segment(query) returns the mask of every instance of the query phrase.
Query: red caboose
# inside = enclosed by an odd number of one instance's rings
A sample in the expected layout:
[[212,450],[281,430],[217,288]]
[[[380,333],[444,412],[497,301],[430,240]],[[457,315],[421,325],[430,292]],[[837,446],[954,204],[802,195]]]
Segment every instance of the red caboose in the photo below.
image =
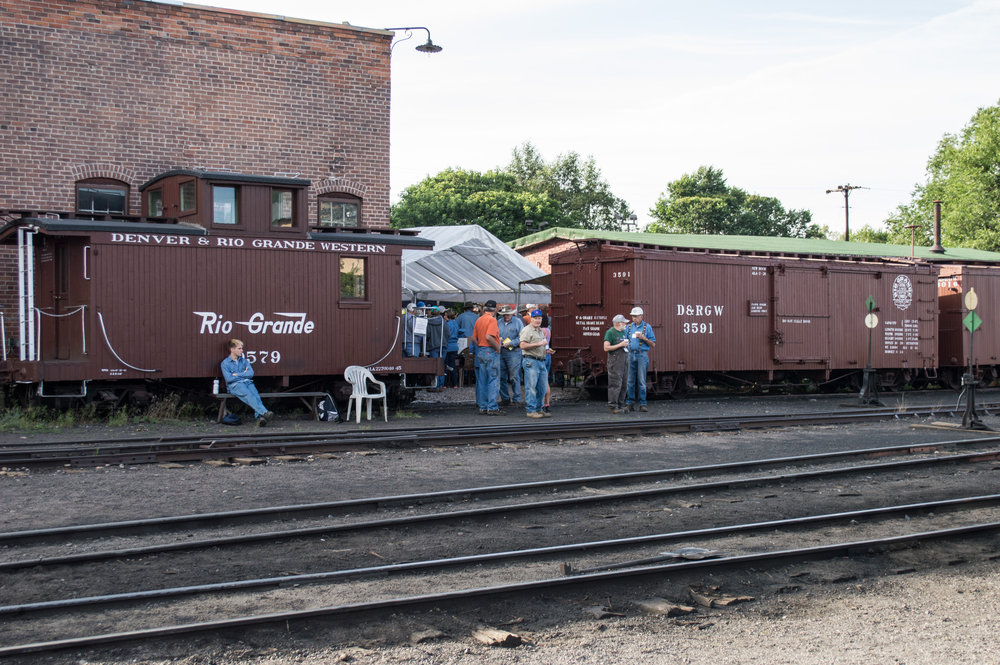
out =
[[118,398],[124,389],[146,389],[150,380],[208,391],[226,351],[228,338],[243,339],[261,390],[324,389],[350,365],[365,365],[380,373],[435,372],[438,360],[402,358],[399,317],[401,276],[400,257],[402,248],[429,248],[434,244],[405,232],[307,224],[307,179],[171,170],[141,186],[144,217],[108,219],[71,214],[7,213],[10,220],[0,231],[0,241],[17,246],[18,321],[4,321],[6,348],[4,367],[7,380],[31,387],[40,395],[86,395],[95,382]]

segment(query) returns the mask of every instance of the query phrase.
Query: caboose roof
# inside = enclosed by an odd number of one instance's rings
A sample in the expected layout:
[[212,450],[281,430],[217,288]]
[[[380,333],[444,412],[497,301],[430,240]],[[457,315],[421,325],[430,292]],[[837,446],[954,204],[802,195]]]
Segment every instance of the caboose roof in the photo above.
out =
[[121,232],[159,234],[186,235],[207,235],[207,230],[200,226],[183,223],[129,221],[124,219],[107,220],[81,219],[70,217],[42,217],[22,216],[0,227],[0,240],[6,238],[15,227],[27,225],[34,226],[46,232]]
[[551,240],[599,240],[626,245],[726,253],[773,256],[801,256],[821,258],[846,257],[919,259],[927,262],[1000,263],[1000,253],[961,247],[951,247],[939,254],[930,252],[929,247],[840,241],[826,239],[694,234],[667,234],[606,231],[570,228],[552,228],[510,241],[507,245],[520,252]]
[[188,176],[200,179],[251,184],[273,185],[291,188],[300,188],[309,186],[312,182],[306,179],[272,176],[251,175],[225,171],[212,171],[181,169],[175,169],[159,174],[140,186],[138,190],[142,191],[165,178],[176,176]]

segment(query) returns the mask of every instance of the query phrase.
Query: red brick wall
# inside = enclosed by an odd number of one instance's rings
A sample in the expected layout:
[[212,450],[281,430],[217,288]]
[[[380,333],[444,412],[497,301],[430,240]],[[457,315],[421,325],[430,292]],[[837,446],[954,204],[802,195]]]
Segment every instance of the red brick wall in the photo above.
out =
[[550,256],[567,250],[575,246],[574,241],[557,238],[552,238],[541,243],[517,250],[520,254],[539,268],[550,274],[551,274],[551,265],[549,261]]
[[0,109],[0,208],[73,210],[75,180],[88,176],[121,178],[131,186],[130,213],[139,214],[138,185],[169,168],[226,169],[254,175],[296,174],[313,182],[309,219],[315,219],[315,192],[343,191],[363,197],[363,220],[368,227],[389,227],[389,175],[390,35],[383,32],[223,10],[128,0],[0,0],[0,85],[6,101]]

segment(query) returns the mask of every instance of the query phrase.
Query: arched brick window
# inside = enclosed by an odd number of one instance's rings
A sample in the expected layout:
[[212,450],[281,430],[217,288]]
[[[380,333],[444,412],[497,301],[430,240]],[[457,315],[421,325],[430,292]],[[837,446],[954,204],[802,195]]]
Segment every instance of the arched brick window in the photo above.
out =
[[99,215],[126,215],[128,206],[129,185],[121,181],[109,178],[87,178],[75,181],[75,205],[77,213]]
[[318,196],[318,217],[317,226],[323,228],[333,228],[337,227],[356,228],[362,227],[362,199],[356,195],[338,192],[329,192]]

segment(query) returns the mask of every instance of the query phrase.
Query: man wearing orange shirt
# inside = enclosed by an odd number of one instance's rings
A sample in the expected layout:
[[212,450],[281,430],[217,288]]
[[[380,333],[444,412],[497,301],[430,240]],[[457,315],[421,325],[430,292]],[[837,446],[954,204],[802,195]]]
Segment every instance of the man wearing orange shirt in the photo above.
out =
[[476,381],[476,392],[477,404],[481,414],[490,415],[502,415],[497,402],[499,390],[500,352],[501,346],[498,327],[495,317],[496,301],[488,300],[485,304],[483,314],[477,319],[473,331],[473,342],[477,347],[475,353]]

